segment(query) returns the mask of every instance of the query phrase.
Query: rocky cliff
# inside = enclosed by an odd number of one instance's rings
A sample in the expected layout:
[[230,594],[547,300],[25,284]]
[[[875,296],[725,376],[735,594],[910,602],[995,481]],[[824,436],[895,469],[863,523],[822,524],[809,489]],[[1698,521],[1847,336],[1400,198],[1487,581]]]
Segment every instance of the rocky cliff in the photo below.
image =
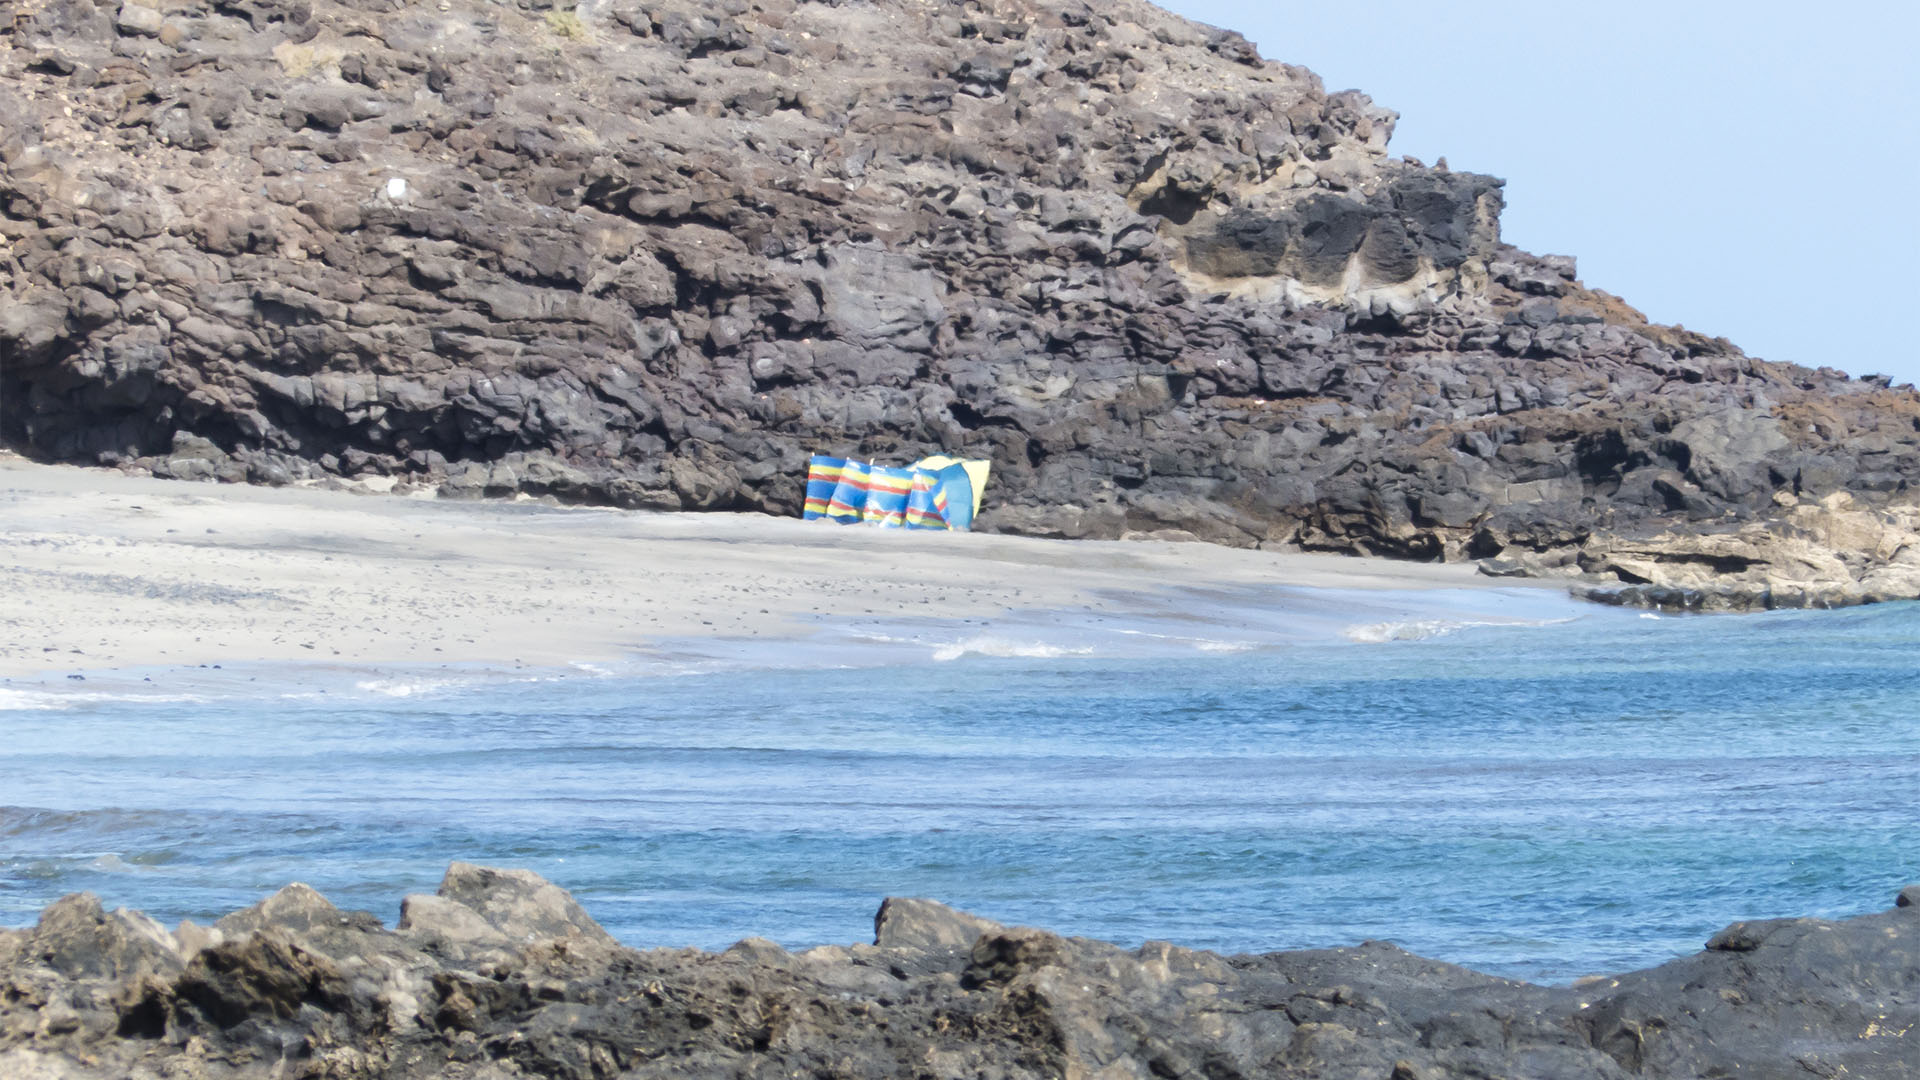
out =
[[[1257,54],[1244,39],[1130,0],[802,1],[623,0],[401,3],[396,0],[0,0],[0,439],[36,457],[275,484],[326,476],[660,508],[797,511],[810,450],[899,460],[936,450],[991,457],[996,475],[983,528],[1074,538],[1174,532],[1212,541],[1435,558],[1502,557],[1507,572],[1594,572],[1633,603],[1787,605],[1920,595],[1920,552],[1901,512],[1920,467],[1920,399],[1909,389],[1750,358],[1726,341],[1649,323],[1618,299],[1581,286],[1571,258],[1535,257],[1500,243],[1501,181],[1390,155],[1394,113]],[[1865,529],[1898,537],[1886,550],[1832,548],[1827,539]],[[1866,525],[1819,532],[1797,517],[1866,514]]]
[[994,924],[923,900],[888,900],[877,913],[875,944],[792,952],[753,938],[720,953],[620,948],[563,891],[531,874],[454,863],[436,895],[406,897],[395,932],[369,913],[341,911],[301,884],[204,928],[187,922],[171,933],[139,913],[104,910],[93,896],[73,895],[47,908],[34,929],[0,932],[0,1075],[51,1079],[265,1077],[409,1080],[413,1078],[976,1077],[1136,1080],[1158,1077],[1440,1080],[1511,1076],[1545,1080],[1723,1077],[1792,1080],[1813,1076],[1900,1080],[1914,1076],[1920,995],[1920,885],[1904,890],[1895,909],[1846,920],[1780,919],[1732,924],[1695,954],[1649,970],[1551,988],[1493,978],[1377,943],[1318,951],[1227,957],[1153,942],[1136,949]]

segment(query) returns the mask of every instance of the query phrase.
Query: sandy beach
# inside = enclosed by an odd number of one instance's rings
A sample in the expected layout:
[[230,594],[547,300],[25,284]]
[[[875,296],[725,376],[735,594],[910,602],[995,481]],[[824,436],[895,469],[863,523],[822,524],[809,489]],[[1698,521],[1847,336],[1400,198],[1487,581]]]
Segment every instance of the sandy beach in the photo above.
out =
[[668,514],[298,488],[268,488],[137,478],[112,471],[40,465],[4,455],[0,473],[0,676],[138,666],[289,660],[398,665],[455,661],[548,664],[620,658],[663,638],[800,638],[830,618],[995,617],[1033,608],[1118,612],[1183,589],[1271,585],[1373,589],[1473,588],[1493,585],[1469,566],[1417,564],[1152,541],[1059,541],[992,535],[894,531],[742,514]]

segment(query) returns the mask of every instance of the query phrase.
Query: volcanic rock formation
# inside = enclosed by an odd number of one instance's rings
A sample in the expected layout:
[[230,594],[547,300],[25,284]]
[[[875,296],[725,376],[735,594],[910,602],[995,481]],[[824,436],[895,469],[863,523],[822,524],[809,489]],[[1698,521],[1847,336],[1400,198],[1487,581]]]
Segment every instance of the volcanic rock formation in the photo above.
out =
[[1630,1077],[1911,1078],[1920,1014],[1920,885],[1905,890],[1893,910],[1846,920],[1782,919],[1736,923],[1711,938],[1704,952],[1644,971],[1552,988],[1500,979],[1412,955],[1390,945],[1228,957],[1154,942],[1135,949],[990,923],[924,900],[888,900],[877,913],[875,944],[792,952],[757,938],[723,951],[623,949],[563,891],[529,873],[453,864],[437,895],[407,897],[395,932],[366,912],[342,912],[301,884],[204,928],[187,922],[171,933],[137,912],[105,911],[92,895],[69,896],[46,908],[36,928],[0,933],[0,1076],[75,1079],[139,1077],[421,1078],[1056,1077],[1145,1080],[1149,1077],[1610,1080]]
[[[1751,532],[1817,543],[1788,521],[1793,510],[1843,491],[1869,516],[1905,504],[1920,467],[1920,400],[1910,389],[1749,358],[1726,341],[1657,325],[1577,280],[1572,259],[1531,256],[1500,243],[1501,181],[1390,156],[1393,114],[1302,69],[1263,61],[1245,40],[1131,0],[966,0],[960,3],[634,0],[401,3],[390,0],[0,0],[0,439],[38,458],[142,468],[163,476],[271,483],[337,477],[479,495],[523,492],[636,507],[798,512],[809,451],[900,460],[937,450],[992,458],[996,475],[982,528],[1071,538],[1147,533],[1424,558],[1507,557],[1512,572],[1592,571],[1687,602],[1704,557],[1652,539]],[[1808,604],[1920,594],[1920,544],[1840,554],[1819,568],[1767,562],[1729,604]]]

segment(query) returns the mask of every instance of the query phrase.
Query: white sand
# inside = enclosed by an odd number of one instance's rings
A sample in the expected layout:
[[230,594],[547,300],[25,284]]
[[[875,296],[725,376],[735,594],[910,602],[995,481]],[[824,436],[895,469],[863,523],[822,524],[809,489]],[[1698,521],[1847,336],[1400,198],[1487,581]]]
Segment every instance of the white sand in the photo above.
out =
[[1492,585],[1468,567],[1237,550],[1202,544],[1070,541],[887,530],[739,514],[671,514],[549,507],[537,503],[465,502],[313,489],[275,489],[133,478],[112,471],[35,465],[0,454],[0,675],[136,666],[300,659],[376,665],[458,661],[550,664],[625,657],[658,638],[713,635],[778,638],[805,636],[819,617],[999,616],[1015,609],[1074,608],[1119,612],[1161,590],[1256,584],[1401,589]]

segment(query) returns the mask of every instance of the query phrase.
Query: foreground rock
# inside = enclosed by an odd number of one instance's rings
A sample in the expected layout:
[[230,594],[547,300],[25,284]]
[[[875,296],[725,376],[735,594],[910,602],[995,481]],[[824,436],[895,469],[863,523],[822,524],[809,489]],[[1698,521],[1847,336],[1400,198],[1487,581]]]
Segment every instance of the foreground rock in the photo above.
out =
[[[996,477],[984,528],[1068,538],[1166,532],[1229,544],[1554,565],[1612,550],[1616,584],[1645,585],[1634,546],[1658,535],[1784,528],[1790,509],[1845,491],[1866,505],[1906,507],[1920,468],[1920,399],[1909,389],[1750,358],[1726,341],[1647,322],[1620,300],[1581,286],[1572,258],[1536,257],[1500,243],[1501,181],[1389,155],[1395,115],[1356,92],[1327,93],[1312,72],[1262,60],[1243,39],[1134,1],[988,0],[952,5],[661,0],[417,4],[0,0],[0,439],[42,459],[125,466],[171,477],[272,483],[339,477],[467,495],[524,493],[637,507],[798,512],[809,451],[905,459],[934,449],[992,458]],[[1830,599],[1896,595],[1858,575]],[[1886,563],[1880,551],[1832,548],[1835,559]],[[1721,604],[1761,594],[1735,582]]]
[[171,933],[138,913],[104,911],[91,895],[70,896],[47,908],[35,929],[0,932],[0,1075],[11,1077],[908,1077],[1366,1077],[1393,1080],[1510,1076],[1535,1078],[1913,1076],[1920,997],[1920,886],[1906,889],[1895,909],[1839,922],[1788,918],[1735,924],[1713,937],[1703,952],[1645,971],[1555,989],[1496,979],[1374,942],[1343,949],[1228,957],[1155,943],[1135,950],[986,922],[923,900],[888,900],[877,915],[875,944],[794,952],[751,938],[723,952],[625,949],[615,943],[561,890],[531,874],[454,864],[436,897],[408,897],[394,932],[367,913],[341,911],[301,884],[206,928],[185,924]]

